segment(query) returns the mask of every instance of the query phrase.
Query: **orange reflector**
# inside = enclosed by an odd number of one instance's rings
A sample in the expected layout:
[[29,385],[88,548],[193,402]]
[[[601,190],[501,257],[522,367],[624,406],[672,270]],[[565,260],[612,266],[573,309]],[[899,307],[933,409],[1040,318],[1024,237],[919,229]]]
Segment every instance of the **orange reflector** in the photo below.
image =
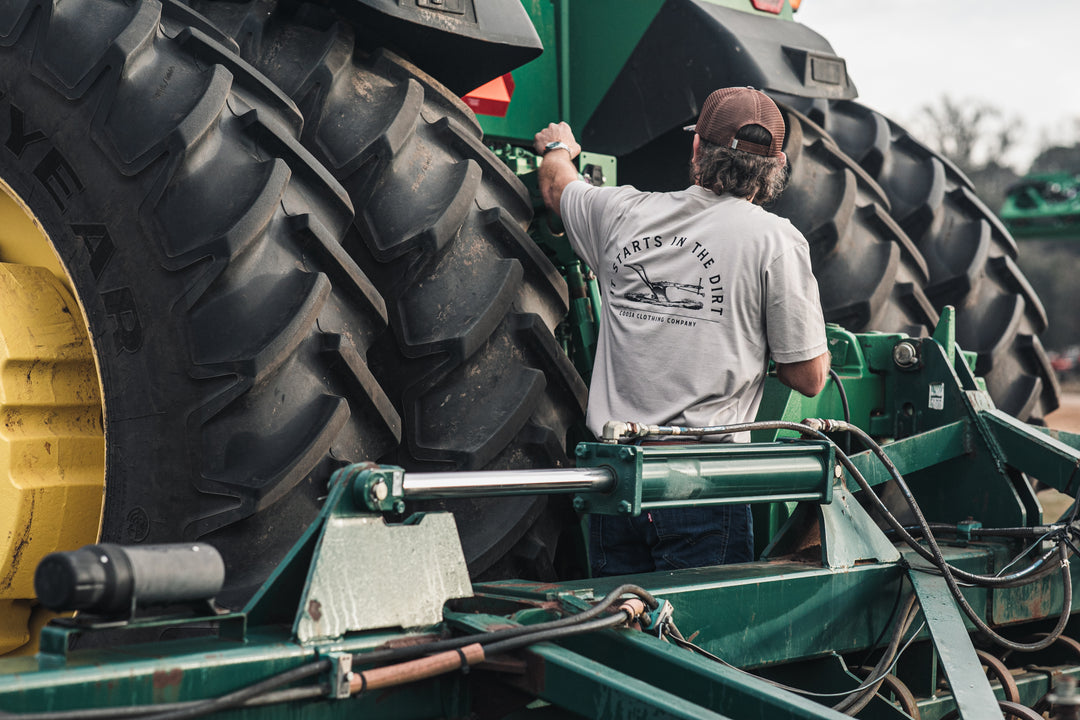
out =
[[791,0],[791,6],[793,11],[797,11],[798,10],[801,3],[801,0]]
[[758,10],[775,14],[779,14],[782,10],[784,5],[784,0],[752,0],[753,7]]
[[515,86],[511,74],[507,73],[487,83],[465,95],[462,99],[475,113],[498,117],[505,117]]

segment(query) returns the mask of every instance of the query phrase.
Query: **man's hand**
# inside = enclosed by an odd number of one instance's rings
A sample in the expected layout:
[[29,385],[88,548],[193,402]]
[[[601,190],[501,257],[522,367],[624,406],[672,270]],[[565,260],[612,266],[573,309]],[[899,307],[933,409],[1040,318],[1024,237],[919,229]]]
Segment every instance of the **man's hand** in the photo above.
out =
[[[550,124],[535,135],[534,146],[538,154],[544,155],[539,171],[538,181],[541,194],[547,208],[559,215],[562,192],[567,185],[578,178],[578,173],[572,161],[582,150],[577,142],[569,125],[564,122]],[[560,149],[544,153],[547,144],[553,142],[563,142],[569,147],[569,154]]]
[[550,124],[535,135],[534,148],[538,154],[543,155],[547,144],[554,142],[564,142],[569,148],[569,159],[573,160],[581,151],[581,147],[577,142],[569,125],[565,122]]

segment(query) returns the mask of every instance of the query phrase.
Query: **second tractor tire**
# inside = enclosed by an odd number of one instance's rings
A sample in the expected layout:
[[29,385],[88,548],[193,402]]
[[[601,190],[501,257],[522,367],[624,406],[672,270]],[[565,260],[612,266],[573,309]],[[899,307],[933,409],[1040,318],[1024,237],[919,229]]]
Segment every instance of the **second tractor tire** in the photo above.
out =
[[957,343],[965,350],[977,353],[976,374],[983,377],[996,406],[1022,420],[1038,424],[1060,404],[1060,386],[1039,338],[1048,323],[1042,303],[1016,263],[1018,253],[1015,240],[990,208],[978,197],[969,179],[949,160],[920,142],[893,120],[855,101],[796,100],[785,96],[824,129],[843,152],[853,158],[882,188],[890,202],[891,216],[921,251],[931,275],[925,292],[937,309],[952,304],[957,310]]

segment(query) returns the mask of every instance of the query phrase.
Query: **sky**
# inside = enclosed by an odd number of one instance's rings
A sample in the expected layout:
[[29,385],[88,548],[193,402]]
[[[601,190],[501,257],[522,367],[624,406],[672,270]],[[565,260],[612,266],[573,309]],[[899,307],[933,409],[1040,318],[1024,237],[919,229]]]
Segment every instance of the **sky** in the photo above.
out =
[[1023,141],[1004,161],[1024,171],[1037,151],[1048,143],[1071,144],[1080,142],[1080,4],[1074,0],[824,0],[803,0],[795,19],[823,35],[847,64],[848,72],[859,91],[858,100],[917,132],[924,118],[919,109],[948,94],[954,101],[984,103],[998,108],[1009,118],[1018,118],[1024,125]]

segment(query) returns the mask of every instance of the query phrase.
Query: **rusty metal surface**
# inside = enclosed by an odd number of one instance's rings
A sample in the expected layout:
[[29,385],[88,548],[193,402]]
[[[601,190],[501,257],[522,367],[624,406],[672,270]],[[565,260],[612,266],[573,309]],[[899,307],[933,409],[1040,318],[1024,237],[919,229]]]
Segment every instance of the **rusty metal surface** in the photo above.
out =
[[976,653],[980,661],[986,666],[988,671],[1000,684],[1005,696],[1005,700],[1017,703],[1021,702],[1020,692],[1016,682],[1009,670],[1002,661],[993,655],[985,651],[976,649]]

